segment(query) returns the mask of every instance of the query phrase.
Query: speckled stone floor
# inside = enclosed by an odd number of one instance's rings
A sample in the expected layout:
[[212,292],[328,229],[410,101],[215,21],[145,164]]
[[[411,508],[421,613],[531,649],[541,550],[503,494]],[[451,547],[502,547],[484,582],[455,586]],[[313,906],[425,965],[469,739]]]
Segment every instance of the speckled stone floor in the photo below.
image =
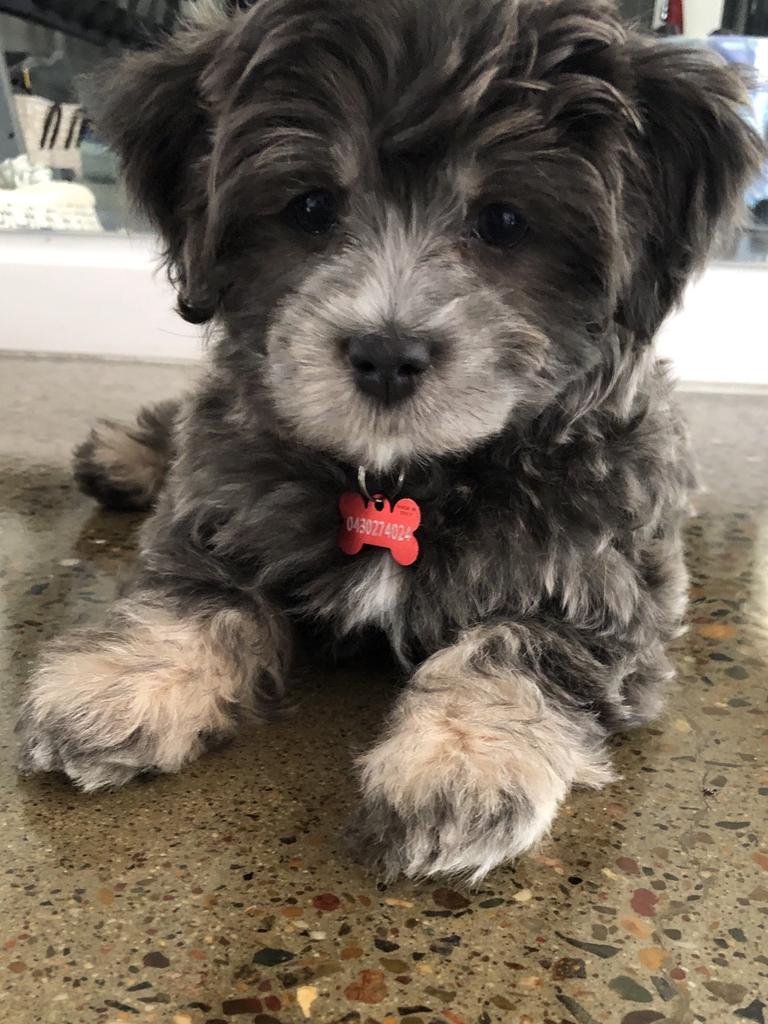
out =
[[335,831],[355,800],[351,758],[374,734],[390,695],[391,681],[349,671],[309,681],[297,717],[247,735],[183,773],[93,797],[78,795],[57,777],[20,782],[14,772],[13,718],[39,644],[71,623],[97,618],[131,563],[135,518],[101,513],[71,486],[68,451],[96,415],[126,416],[142,401],[172,395],[193,372],[184,368],[2,358],[0,362],[0,1017],[3,1024],[111,1024],[120,1020],[193,1024],[320,1022],[324,1024],[618,1024],[764,1022],[768,1013],[768,850],[765,828],[768,800],[768,719],[766,711],[768,628],[768,397],[684,396],[707,488],[688,533],[694,588],[690,632],[675,648],[679,674],[664,721],[619,743],[615,756],[625,780],[602,794],[575,793],[546,846],[514,867],[498,870],[474,893],[437,885],[376,885],[338,850]]

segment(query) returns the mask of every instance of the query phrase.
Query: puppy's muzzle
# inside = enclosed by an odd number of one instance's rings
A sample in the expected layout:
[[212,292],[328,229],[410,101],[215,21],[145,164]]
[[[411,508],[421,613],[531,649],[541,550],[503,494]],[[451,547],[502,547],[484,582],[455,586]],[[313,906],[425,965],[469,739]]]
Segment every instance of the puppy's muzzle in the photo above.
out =
[[363,393],[386,405],[393,405],[413,395],[419,386],[430,367],[432,360],[430,345],[426,340],[413,336],[403,335],[393,331],[361,335],[347,339],[344,353],[352,370],[357,388]]

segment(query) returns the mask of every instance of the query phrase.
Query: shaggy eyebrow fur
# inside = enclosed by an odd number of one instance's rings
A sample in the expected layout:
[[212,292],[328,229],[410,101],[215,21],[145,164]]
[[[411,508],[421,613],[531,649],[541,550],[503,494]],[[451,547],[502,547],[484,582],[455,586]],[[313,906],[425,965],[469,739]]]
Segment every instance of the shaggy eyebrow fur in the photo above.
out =
[[[628,123],[638,119],[632,106],[610,79],[630,75],[626,55],[617,51],[627,33],[608,4],[541,10],[540,4],[485,3],[471,8],[467,3],[447,4],[438,18],[424,5],[387,0],[377,6],[330,2],[292,5],[288,15],[281,5],[261,5],[233,37],[232,46],[249,57],[235,81],[230,59],[223,68],[214,62],[200,83],[207,105],[218,112],[208,175],[211,246],[224,246],[237,231],[235,212],[257,192],[262,213],[283,206],[290,194],[315,185],[350,184],[350,164],[365,181],[385,172],[391,181],[414,163],[422,180],[439,164],[450,160],[477,163],[477,176],[489,192],[506,186],[533,160],[540,161],[542,181],[553,180],[551,194],[539,200],[567,203],[562,180],[577,159],[584,162],[583,183],[592,175],[594,219],[585,232],[591,241],[612,213],[600,193],[615,188],[618,169],[610,165],[606,145],[616,142]],[[577,195],[578,223],[582,223],[588,204]],[[617,50],[613,59],[591,55],[608,47]],[[564,136],[572,137],[578,145],[564,146]]]
[[[653,335],[740,206],[744,187],[764,156],[761,142],[741,116],[746,93],[739,73],[703,50],[645,39],[624,25],[610,0],[263,0],[239,13],[205,0],[158,49],[122,58],[97,85],[96,120],[122,159],[129,190],[160,232],[184,317],[213,323],[208,370],[191,396],[142,413],[134,427],[100,423],[76,455],[76,479],[107,506],[150,508],[134,588],[108,616],[107,628],[90,627],[54,647],[33,678],[19,725],[25,771],[63,770],[84,790],[119,784],[146,770],[176,770],[203,751],[207,734],[228,735],[241,717],[267,712],[285,691],[292,639],[336,649],[376,634],[387,642],[407,678],[379,742],[357,762],[362,804],[347,834],[388,875],[454,873],[474,880],[540,841],[572,786],[610,783],[608,736],[656,717],[671,670],[664,646],[678,632],[687,597],[682,534],[693,478],[668,368],[653,353]],[[398,487],[421,506],[420,559],[406,569],[370,546],[352,559],[337,548],[339,496],[357,488],[360,466],[373,489],[391,497]],[[373,399],[351,354],[362,344],[371,355],[419,350],[422,362],[398,405]],[[329,216],[320,227],[297,220],[294,206],[320,196]],[[501,211],[516,230],[510,241],[482,228]]]

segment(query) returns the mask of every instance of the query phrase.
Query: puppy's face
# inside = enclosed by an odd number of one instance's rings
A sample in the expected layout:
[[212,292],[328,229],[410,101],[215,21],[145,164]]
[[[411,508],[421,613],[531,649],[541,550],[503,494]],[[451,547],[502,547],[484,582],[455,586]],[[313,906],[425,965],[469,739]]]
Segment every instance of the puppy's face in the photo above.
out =
[[[402,153],[382,167],[382,149],[388,142],[368,123],[360,125],[359,139],[334,163],[345,141],[341,135],[329,146],[329,161],[325,168],[308,159],[297,136],[295,160],[303,165],[292,190],[291,176],[277,186],[273,208],[249,215],[251,238],[232,265],[221,308],[243,372],[265,387],[278,418],[301,442],[381,470],[420,457],[461,451],[502,430],[512,416],[529,416],[601,357],[601,321],[607,316],[602,286],[588,278],[595,272],[592,244],[597,227],[581,236],[592,215],[568,213],[568,169],[521,152],[506,165],[473,147],[459,145],[433,155]],[[595,187],[588,210],[603,216],[606,190]]]
[[[738,116],[741,87],[733,75],[697,53],[652,47],[629,37],[609,4],[600,0],[449,0],[438,7],[422,0],[259,0],[248,12],[229,18],[205,3],[194,26],[156,54],[134,58],[120,76],[101,120],[125,159],[129,181],[167,237],[170,261],[180,269],[186,307],[217,315],[226,327],[220,357],[236,374],[241,412],[270,410],[276,428],[302,443],[376,470],[465,450],[536,414],[595,373],[610,377],[618,361],[650,339],[757,160],[757,145]],[[137,153],[138,115],[165,137]],[[148,182],[153,159],[162,181]],[[663,150],[683,143],[679,159]]]
[[[333,452],[349,461],[380,469],[409,460],[463,450],[502,429],[515,410],[537,406],[563,382],[567,364],[591,358],[578,344],[586,329],[548,311],[545,296],[553,297],[559,263],[547,260],[542,246],[536,255],[533,229],[521,211],[523,204],[469,190],[458,167],[446,164],[428,169],[420,167],[409,184],[364,183],[361,176],[327,191],[299,194],[265,249],[275,263],[274,302],[268,302],[261,371],[279,417],[305,443]],[[239,312],[253,308],[252,297],[236,284],[224,307]],[[316,218],[306,214],[321,203],[325,220],[312,231]]]

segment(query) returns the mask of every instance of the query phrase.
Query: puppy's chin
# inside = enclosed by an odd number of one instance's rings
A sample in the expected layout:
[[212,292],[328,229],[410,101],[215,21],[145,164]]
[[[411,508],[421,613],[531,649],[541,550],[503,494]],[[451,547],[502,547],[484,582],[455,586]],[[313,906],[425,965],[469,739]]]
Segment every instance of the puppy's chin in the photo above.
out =
[[378,438],[360,439],[360,444],[351,446],[344,457],[352,463],[356,463],[375,473],[387,473],[393,470],[407,467],[409,463],[434,456],[439,453],[418,452],[412,440],[406,436],[396,436],[389,438]]
[[441,407],[440,400],[412,399],[385,411],[368,400],[353,394],[336,402],[304,403],[300,407],[279,390],[273,396],[278,416],[291,436],[303,445],[322,452],[353,466],[361,466],[374,473],[398,471],[416,463],[423,465],[435,459],[466,454],[504,430],[517,405],[515,391],[508,387],[488,396],[483,406],[478,408],[456,404]]

